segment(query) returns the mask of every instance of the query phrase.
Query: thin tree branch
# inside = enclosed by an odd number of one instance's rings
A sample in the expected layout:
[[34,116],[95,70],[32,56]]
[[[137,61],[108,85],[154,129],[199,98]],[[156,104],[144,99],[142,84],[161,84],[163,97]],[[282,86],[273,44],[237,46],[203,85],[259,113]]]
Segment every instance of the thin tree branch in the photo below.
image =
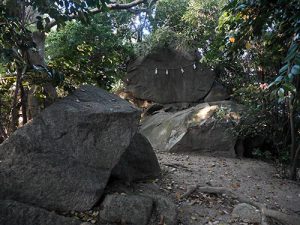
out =
[[[116,3],[108,4],[107,7],[108,9],[113,10],[128,10],[143,3],[147,3],[149,1],[147,0],[136,0],[134,1],[129,3],[123,4]],[[48,30],[57,25],[59,23],[55,20],[52,21],[46,25],[45,29]],[[100,8],[94,8],[96,9],[92,9],[88,12],[94,15],[100,13],[104,11]],[[70,20],[78,18],[78,14],[69,17]],[[152,4],[156,2],[159,0],[152,0],[150,3],[150,5],[154,5]]]
[[136,0],[130,3],[124,4],[113,3],[115,4],[108,4],[107,7],[112,10],[116,10],[129,9],[143,3],[147,3],[149,1],[147,0]]

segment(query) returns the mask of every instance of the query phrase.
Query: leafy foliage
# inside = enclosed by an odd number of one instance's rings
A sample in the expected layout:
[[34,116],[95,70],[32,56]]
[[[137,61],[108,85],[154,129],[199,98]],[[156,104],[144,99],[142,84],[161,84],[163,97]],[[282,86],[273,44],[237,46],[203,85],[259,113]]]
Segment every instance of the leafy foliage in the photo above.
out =
[[[286,152],[288,147],[290,148],[290,164],[293,164],[291,171],[291,177],[295,177],[296,162],[299,154],[300,144],[299,97],[300,81],[299,77],[300,71],[299,59],[300,29],[300,6],[299,1],[295,0],[290,1],[286,0],[274,1],[253,1],[249,0],[241,1],[233,0],[223,9],[225,10],[219,21],[219,28],[226,36],[223,43],[226,56],[233,60],[239,57],[248,57],[247,63],[250,62],[250,68],[254,68],[250,74],[257,77],[260,81],[270,83],[269,86],[265,85],[265,101],[255,103],[262,108],[257,113],[264,114],[264,122],[271,121],[266,124],[267,130],[272,130],[277,138],[272,138],[282,152]],[[250,91],[249,96],[255,96],[255,91]],[[265,134],[266,136],[271,137],[271,134]],[[241,89],[240,89],[241,92],[248,93]],[[250,128],[252,132],[256,129]],[[256,108],[253,104],[251,108]],[[281,135],[285,133],[285,137]]]
[[174,1],[168,0],[162,0],[164,1],[159,1],[155,8],[152,17],[149,19],[151,30],[150,36],[146,38],[145,42],[138,45],[138,53],[144,53],[154,48],[165,46],[175,47],[183,50],[192,51],[199,50],[199,53],[201,53],[202,61],[212,65],[216,65],[221,55],[218,42],[220,42],[222,37],[217,34],[216,29],[218,22],[218,18],[221,13],[222,7],[225,1],[223,0],[206,1],[194,0],[178,0]]
[[54,69],[64,74],[66,81],[64,85],[68,88],[72,86],[77,86],[83,83],[95,84],[106,89],[111,89],[113,83],[117,80],[121,78],[125,71],[126,67],[125,63],[129,58],[132,53],[131,45],[124,42],[125,41],[121,34],[115,32],[115,30],[109,18],[111,14],[104,14],[93,17],[90,24],[86,26],[80,22],[69,22],[63,29],[51,32],[47,40],[47,54],[49,58],[49,66]]
[[187,25],[184,29],[186,36],[190,38],[190,45],[194,48],[200,48],[203,56],[205,57],[207,61],[212,61],[219,57],[220,53],[219,48],[220,37],[216,31],[218,24],[218,19],[222,12],[222,8],[226,2],[223,0],[214,0],[210,1],[206,0],[204,1],[194,0],[190,0],[189,5],[182,19]]
[[174,1],[166,0],[160,0],[156,6],[155,12],[153,16],[151,17],[150,18],[150,23],[152,27],[152,31],[156,31],[158,29],[163,27],[167,27],[171,28],[174,32],[181,32],[183,28],[184,29],[185,25],[186,25],[182,19],[182,18],[188,7],[188,0],[172,0]]
[[285,0],[281,1],[241,1],[233,0],[224,9],[225,11],[219,21],[219,29],[227,36],[224,40],[224,46],[228,57],[233,58],[246,54],[250,55],[251,61],[254,62],[253,67],[259,68],[267,75],[268,73],[271,77],[261,77],[262,81],[267,81],[271,79],[278,71],[287,51],[286,45],[290,45],[298,29],[297,26],[300,15],[299,14],[299,6],[298,1],[289,1]]

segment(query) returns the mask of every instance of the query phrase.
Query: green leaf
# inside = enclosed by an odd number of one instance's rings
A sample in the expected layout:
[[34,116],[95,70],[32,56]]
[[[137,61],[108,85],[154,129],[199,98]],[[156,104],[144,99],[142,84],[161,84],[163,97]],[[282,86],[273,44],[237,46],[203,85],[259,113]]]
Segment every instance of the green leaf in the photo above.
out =
[[283,88],[279,88],[277,92],[278,98],[278,102],[280,102],[278,103],[283,102],[284,98],[284,89]]
[[285,91],[289,91],[293,93],[296,93],[296,87],[291,83],[285,83],[283,84],[282,85],[282,86]]
[[295,75],[299,75],[300,73],[300,65],[294,65],[291,70],[291,73]]
[[246,6],[248,5],[243,4],[239,5],[236,9],[237,11],[244,10],[244,8],[248,7]]
[[277,97],[276,92],[278,91],[274,90],[270,93],[270,97],[272,98],[276,98]]
[[300,65],[300,53],[297,53],[296,57],[295,55],[294,63]]
[[288,76],[288,81],[291,82],[292,82],[294,77],[292,73],[289,73]]
[[284,77],[282,76],[278,76],[275,80],[274,82],[277,83],[281,82]]
[[287,64],[283,66],[279,71],[279,75],[281,75],[287,71],[288,70],[288,66],[290,65]]
[[109,2],[106,0],[101,0],[102,6],[101,8],[103,12],[108,12],[109,10],[106,4],[107,3]]
[[284,96],[285,90],[283,88],[279,88],[277,92],[278,96],[280,99],[284,98]]
[[268,86],[268,89],[275,85],[275,82],[271,82]]
[[296,56],[298,47],[297,43],[293,42],[291,46],[288,51],[287,57],[286,57],[284,62],[288,62],[292,60]]

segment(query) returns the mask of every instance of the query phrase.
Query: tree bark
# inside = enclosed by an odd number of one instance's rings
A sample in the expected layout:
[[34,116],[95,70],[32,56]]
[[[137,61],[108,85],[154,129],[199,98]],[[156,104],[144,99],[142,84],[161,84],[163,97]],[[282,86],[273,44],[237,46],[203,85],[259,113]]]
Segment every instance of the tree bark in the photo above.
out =
[[[40,66],[47,67],[45,60],[45,39],[46,37],[45,32],[41,31],[35,31],[37,32],[33,32],[32,39],[33,37],[33,41],[36,45],[36,50],[38,51],[29,50],[28,55],[28,60],[30,65]],[[49,98],[53,101],[57,98],[57,93],[55,87],[50,83],[48,82],[43,85],[43,87],[44,89]]]
[[295,132],[294,115],[293,98],[293,96],[291,96],[288,101],[289,111],[289,120],[290,124],[291,140],[290,157],[292,163],[295,156]]
[[7,134],[5,132],[3,128],[3,126],[0,121],[0,144],[7,138]]
[[[28,58],[28,63],[32,66],[40,66],[47,67],[45,60],[45,39],[46,37],[44,32],[40,31],[37,31],[32,34],[33,41],[36,45],[36,49],[37,51],[30,50],[27,52]],[[28,96],[28,111],[29,111],[28,115],[30,119],[37,115],[40,111],[42,107],[38,106],[39,100],[35,99],[34,92],[36,91],[36,87],[32,87],[32,91],[29,91]],[[49,82],[46,83],[42,85],[44,90],[47,97],[46,102],[46,106],[50,105],[51,104],[56,100],[58,96],[55,87]],[[33,107],[35,108],[30,108]]]
[[11,110],[11,120],[8,133],[9,135],[15,131],[17,129],[18,125],[18,118],[19,118],[17,105],[18,103],[18,97],[21,80],[22,75],[22,71],[19,67],[17,70],[16,81],[15,89],[13,99]]
[[27,117],[29,120],[33,118],[39,114],[41,110],[41,105],[38,100],[35,96],[35,91],[36,93],[37,86],[33,85],[28,92],[27,101],[28,105],[27,110]]
[[300,153],[300,142],[296,151],[292,162],[291,162],[292,164],[290,170],[290,179],[296,180],[297,176],[297,168],[298,160]]
[[0,145],[7,137],[7,132],[6,134],[5,129],[2,123],[2,119],[4,118],[1,118],[2,112],[1,113],[2,106],[2,102],[0,97]]
[[25,90],[23,85],[22,84],[21,82],[20,85],[20,89],[21,101],[22,115],[23,121],[22,119],[22,124],[24,125],[26,124],[28,120],[27,119],[27,95],[26,90]]

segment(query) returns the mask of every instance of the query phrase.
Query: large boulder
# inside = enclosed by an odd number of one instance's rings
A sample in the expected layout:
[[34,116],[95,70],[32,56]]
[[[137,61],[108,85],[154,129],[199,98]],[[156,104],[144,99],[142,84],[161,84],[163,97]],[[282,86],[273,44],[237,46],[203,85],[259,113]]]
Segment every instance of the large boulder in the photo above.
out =
[[129,146],[123,154],[119,162],[112,171],[111,176],[118,179],[128,182],[156,178],[160,175],[160,167],[156,156],[151,145],[147,139],[141,134],[137,133],[133,138]]
[[148,139],[155,150],[160,151],[178,152],[197,151],[204,154],[226,156],[231,157],[235,156],[234,145],[235,147],[236,137],[228,130],[239,123],[242,106],[230,101],[220,101],[222,102],[203,103],[191,108],[174,113],[168,112],[160,112],[154,115],[145,118],[139,131]]
[[90,86],[82,86],[71,95],[51,105],[29,123],[12,134],[0,147],[0,199],[11,199],[54,210],[75,210],[80,211],[87,210],[94,206],[102,195],[112,170],[119,161],[120,157],[129,145],[132,138],[136,132],[141,112],[123,100],[116,96],[98,88]]
[[14,201],[9,200],[0,201],[0,224],[3,225],[82,225],[81,221],[77,220],[73,218],[64,217],[56,214],[54,212],[50,212],[44,209],[39,208],[28,205]]
[[[126,86],[126,91],[131,92],[135,98],[149,100],[158,103],[166,104],[170,103],[191,102],[198,102],[204,98],[207,95],[211,88],[215,79],[215,73],[210,69],[206,68],[202,65],[197,64],[197,68],[194,70],[194,64],[197,60],[192,55],[168,48],[162,48],[156,50],[144,57],[139,58],[128,66],[128,73],[125,80]],[[181,69],[185,72],[183,74]]]

